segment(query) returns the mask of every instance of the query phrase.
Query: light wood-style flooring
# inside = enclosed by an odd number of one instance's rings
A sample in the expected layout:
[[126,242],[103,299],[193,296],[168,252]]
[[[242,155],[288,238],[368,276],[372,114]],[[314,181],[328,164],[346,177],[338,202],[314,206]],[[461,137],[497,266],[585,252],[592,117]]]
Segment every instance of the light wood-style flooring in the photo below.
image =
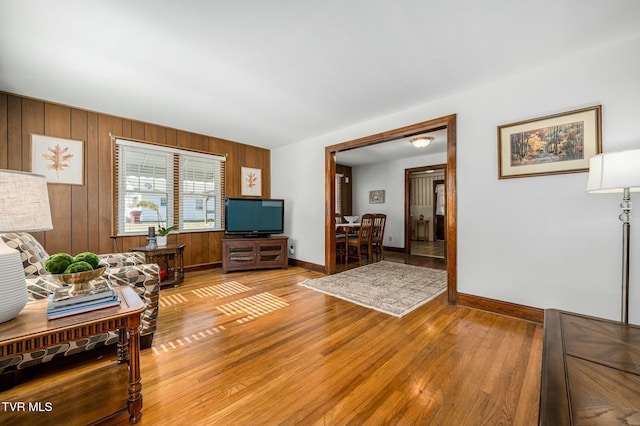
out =
[[445,258],[446,245],[444,240],[432,241],[418,241],[412,240],[410,243],[410,253],[414,255],[428,256],[432,257]]
[[[446,260],[444,257],[419,255],[411,254],[408,255],[403,252],[390,249],[385,249],[385,255],[384,260],[409,264],[437,269],[446,269]],[[336,272],[340,272],[361,266],[356,256],[353,252],[349,259],[348,263],[344,263],[344,257],[338,256],[336,263]],[[380,253],[372,253],[371,258],[368,258],[365,252],[361,257],[362,265],[364,265],[382,260]]]
[[[481,311],[448,305],[444,294],[400,319],[298,286],[299,282],[322,275],[295,266],[285,270],[257,271],[222,274],[219,269],[189,273],[180,288],[162,288],[159,327],[152,347],[141,354],[143,409],[142,425],[246,425],[279,424],[353,425],[432,424],[436,425],[537,424],[543,330],[541,325]],[[50,387],[60,396],[53,400],[54,411],[37,416],[30,424],[46,419],[45,424],[86,424],[91,414],[101,417],[114,401],[125,407],[126,386],[110,390],[127,369],[115,364],[115,348],[58,368],[50,367],[0,395],[3,400],[39,400]],[[108,425],[127,425],[128,415],[123,411],[102,423]]]

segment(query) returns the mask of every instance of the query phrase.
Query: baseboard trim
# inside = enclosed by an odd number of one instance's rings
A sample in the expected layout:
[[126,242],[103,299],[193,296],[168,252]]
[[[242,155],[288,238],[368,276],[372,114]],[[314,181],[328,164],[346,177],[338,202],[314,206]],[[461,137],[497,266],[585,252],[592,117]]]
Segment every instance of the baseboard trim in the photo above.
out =
[[405,249],[404,247],[392,247],[384,246],[384,250],[386,251],[393,252],[404,253]]
[[292,258],[288,258],[288,265],[293,266],[299,267],[316,272],[323,273],[327,273],[325,266]]
[[473,295],[461,293],[457,293],[457,305],[491,312],[499,314],[511,316],[530,321],[542,324],[544,321],[544,309],[536,308],[498,300],[491,299]]
[[206,270],[218,268],[220,268],[222,264],[222,262],[217,262],[208,263],[200,264],[196,264],[185,266],[184,269],[185,272],[190,272]]
[[[313,271],[322,273],[326,273],[326,269],[324,266],[308,262],[302,261],[296,259],[288,258],[288,266],[296,266]],[[214,262],[212,263],[200,264],[185,266],[184,268],[185,272],[191,272],[221,268],[222,262]]]

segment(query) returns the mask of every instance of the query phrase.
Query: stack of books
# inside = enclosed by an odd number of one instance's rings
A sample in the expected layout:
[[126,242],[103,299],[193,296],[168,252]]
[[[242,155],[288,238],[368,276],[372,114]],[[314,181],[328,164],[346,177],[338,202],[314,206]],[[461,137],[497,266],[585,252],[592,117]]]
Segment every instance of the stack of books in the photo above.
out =
[[71,287],[67,286],[56,288],[54,293],[49,296],[47,311],[47,315],[50,320],[83,313],[95,310],[116,306],[120,304],[119,298],[108,280],[103,279],[99,282],[95,283],[92,291],[83,294],[75,295],[69,295]]

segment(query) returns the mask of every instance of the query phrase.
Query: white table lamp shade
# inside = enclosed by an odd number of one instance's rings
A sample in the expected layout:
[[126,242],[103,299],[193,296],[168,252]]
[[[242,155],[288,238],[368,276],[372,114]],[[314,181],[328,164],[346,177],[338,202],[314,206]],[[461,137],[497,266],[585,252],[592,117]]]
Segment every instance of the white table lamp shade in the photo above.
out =
[[587,192],[594,193],[622,193],[626,187],[632,192],[640,191],[640,149],[634,150],[615,152],[596,155],[590,159],[590,166],[587,187]]
[[43,231],[52,229],[52,225],[47,185],[45,176],[29,173],[6,170],[0,170],[0,232],[18,232],[23,231],[30,232]]
[[[30,232],[50,230],[52,225],[46,179],[44,176],[28,173],[8,170],[0,170],[0,232],[14,232],[25,231]],[[13,319],[25,307],[27,300],[27,291],[22,260],[19,252],[5,244],[0,237],[0,323]]]

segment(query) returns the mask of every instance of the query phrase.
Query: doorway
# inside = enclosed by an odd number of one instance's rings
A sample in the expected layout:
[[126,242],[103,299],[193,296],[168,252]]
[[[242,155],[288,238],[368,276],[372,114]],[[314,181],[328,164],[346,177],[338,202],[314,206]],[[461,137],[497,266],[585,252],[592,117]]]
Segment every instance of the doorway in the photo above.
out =
[[[450,115],[373,135],[325,147],[325,272],[331,274],[336,272],[335,204],[336,198],[335,184],[336,166],[336,153],[347,150],[387,142],[401,138],[409,137],[438,129],[446,129],[447,135],[447,154],[446,171],[444,177],[446,187],[444,232],[445,236],[445,248],[447,263],[447,286],[448,302],[456,305],[457,297],[457,260],[456,253],[457,249],[456,194],[456,114]],[[404,208],[407,216],[408,209]],[[407,245],[405,239],[405,251]]]
[[446,214],[446,194],[445,187],[446,164],[405,169],[405,204],[408,209],[405,219],[405,254],[441,259],[446,259],[445,234],[444,226]]

